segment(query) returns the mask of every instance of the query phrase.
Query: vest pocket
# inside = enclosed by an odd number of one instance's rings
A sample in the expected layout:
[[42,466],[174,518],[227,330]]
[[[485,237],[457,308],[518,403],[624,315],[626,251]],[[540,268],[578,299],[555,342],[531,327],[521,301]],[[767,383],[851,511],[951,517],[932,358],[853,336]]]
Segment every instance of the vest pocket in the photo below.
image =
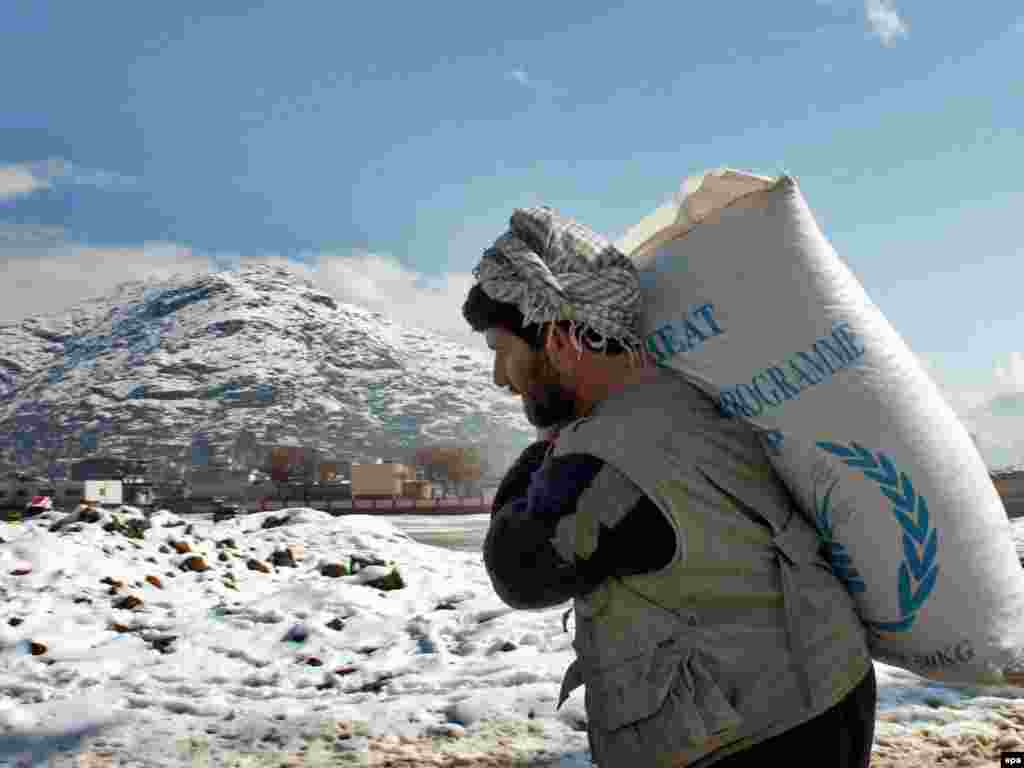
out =
[[704,663],[704,655],[680,636],[648,652],[604,668],[584,669],[585,697],[591,746],[599,765],[646,764],[635,760],[642,755],[655,757],[684,752],[702,753],[702,746],[711,751],[729,740],[728,736],[742,725],[743,719],[733,707]]

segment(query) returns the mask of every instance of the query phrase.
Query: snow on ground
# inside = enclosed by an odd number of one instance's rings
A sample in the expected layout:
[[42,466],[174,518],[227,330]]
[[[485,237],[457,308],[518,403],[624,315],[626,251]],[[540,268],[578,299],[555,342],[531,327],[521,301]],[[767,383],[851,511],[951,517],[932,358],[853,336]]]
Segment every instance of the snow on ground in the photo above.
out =
[[[0,523],[0,605],[0,760],[45,763],[57,749],[54,764],[76,764],[63,750],[126,755],[124,765],[229,765],[239,754],[260,752],[276,766],[305,754],[305,765],[325,765],[344,756],[416,753],[415,765],[443,764],[442,755],[497,756],[551,766],[589,766],[581,690],[556,714],[554,707],[562,672],[572,659],[571,636],[563,631],[558,610],[514,613],[493,594],[478,553],[457,552],[419,544],[387,522],[367,516],[334,517],[310,508],[248,515],[220,523],[193,523],[165,511],[153,515],[141,541],[110,529],[109,511],[96,522],[73,522],[49,531],[60,512],[21,524]],[[405,586],[386,582],[394,564]],[[124,508],[119,520],[143,517],[134,509]],[[405,737],[406,743],[390,743],[382,737]]]
[[[581,687],[557,713],[554,709],[562,673],[573,657],[570,633],[563,632],[560,609],[512,612],[492,591],[479,554],[419,544],[389,522],[368,516],[335,517],[307,508],[252,514],[220,523],[192,522],[163,510],[149,518],[149,529],[131,528],[146,518],[127,506],[91,522],[56,512],[24,523],[0,525],[0,766],[275,766],[366,765],[421,766],[590,766]],[[1024,748],[1024,691],[945,686],[878,663],[879,701],[874,765],[982,764],[1003,748]]]

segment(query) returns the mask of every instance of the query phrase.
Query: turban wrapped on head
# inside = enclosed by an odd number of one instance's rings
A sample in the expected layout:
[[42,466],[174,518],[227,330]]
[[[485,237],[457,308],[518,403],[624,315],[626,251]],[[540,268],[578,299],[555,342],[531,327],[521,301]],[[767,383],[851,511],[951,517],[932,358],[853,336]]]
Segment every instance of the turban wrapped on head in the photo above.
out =
[[636,355],[643,364],[646,358],[639,333],[640,283],[635,265],[606,238],[546,206],[515,210],[510,220],[510,229],[485,251],[473,273],[485,293],[493,300],[515,305],[524,316],[523,325],[569,320],[574,344],[581,350],[576,331],[593,333],[599,340],[594,346],[599,351],[606,348],[608,338],[617,341],[629,352],[632,361]]

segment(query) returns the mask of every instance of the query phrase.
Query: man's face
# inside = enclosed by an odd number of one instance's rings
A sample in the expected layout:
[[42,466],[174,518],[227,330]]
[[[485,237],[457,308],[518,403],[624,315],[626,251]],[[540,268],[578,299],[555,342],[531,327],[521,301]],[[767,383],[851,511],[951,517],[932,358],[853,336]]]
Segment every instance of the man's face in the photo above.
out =
[[575,419],[576,397],[572,390],[564,386],[544,350],[535,351],[518,336],[500,328],[491,328],[484,333],[488,346],[495,352],[494,381],[498,387],[509,387],[513,393],[522,396],[525,414],[530,423],[539,428],[546,428]]

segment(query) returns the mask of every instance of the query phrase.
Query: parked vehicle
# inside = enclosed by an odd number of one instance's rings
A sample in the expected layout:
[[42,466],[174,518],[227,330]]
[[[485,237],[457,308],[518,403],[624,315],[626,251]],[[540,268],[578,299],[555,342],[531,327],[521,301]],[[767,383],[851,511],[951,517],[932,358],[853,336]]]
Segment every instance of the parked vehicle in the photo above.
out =
[[212,500],[214,505],[213,518],[214,522],[220,522],[220,521],[234,518],[240,512],[240,505],[235,502],[226,500],[222,497],[216,497]]
[[30,502],[26,505],[25,512],[25,516],[32,516],[53,510],[52,500],[50,496],[34,496]]

